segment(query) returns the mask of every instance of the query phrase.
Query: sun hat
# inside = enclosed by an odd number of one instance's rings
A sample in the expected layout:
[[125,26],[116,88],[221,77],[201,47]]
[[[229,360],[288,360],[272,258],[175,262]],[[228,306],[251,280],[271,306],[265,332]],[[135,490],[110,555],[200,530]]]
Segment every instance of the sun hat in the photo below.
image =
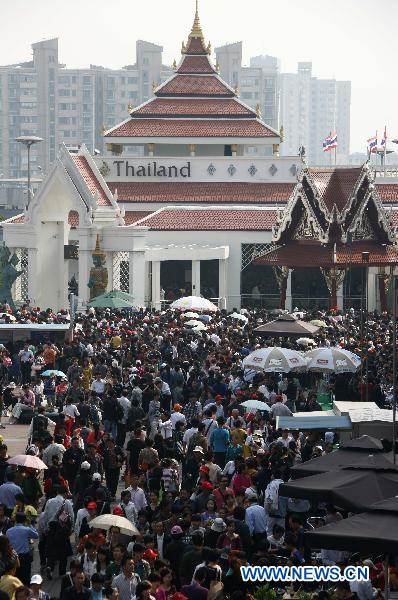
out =
[[218,532],[222,532],[225,531],[226,527],[226,523],[225,522],[222,518],[218,517],[216,518],[215,518],[211,526],[211,530]]

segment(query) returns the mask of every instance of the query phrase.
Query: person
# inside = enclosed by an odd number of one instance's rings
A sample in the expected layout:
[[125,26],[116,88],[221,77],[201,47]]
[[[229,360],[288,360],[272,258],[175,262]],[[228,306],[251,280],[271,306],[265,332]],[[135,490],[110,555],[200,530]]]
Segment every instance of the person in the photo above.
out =
[[150,581],[146,580],[145,580],[138,582],[136,590],[135,599],[136,600],[155,600],[153,595],[151,593],[152,589],[152,585]]
[[275,420],[277,416],[292,416],[292,412],[287,405],[283,403],[283,396],[280,394],[278,394],[275,399],[275,404],[272,405],[270,409],[269,415],[271,420]]
[[47,565],[46,572],[47,578],[51,580],[56,561],[59,561],[59,574],[64,575],[66,571],[67,558],[72,554],[72,550],[69,538],[74,525],[74,514],[72,502],[66,498],[67,494],[67,490],[62,486],[58,486],[56,490],[57,495],[48,501],[43,512],[43,528],[47,535]]
[[168,562],[174,574],[174,582],[178,590],[180,586],[179,567],[181,558],[186,550],[186,545],[183,541],[183,529],[178,525],[176,525],[171,528],[170,534],[171,536],[171,541],[166,547],[164,551],[164,557]]
[[0,485],[0,504],[5,505],[7,514],[10,517],[16,504],[16,495],[23,495],[22,489],[17,484],[16,486],[15,481],[16,475],[14,471],[9,471],[6,476],[6,482]]
[[91,586],[89,589],[90,595],[90,600],[103,600],[103,595],[104,577],[101,573],[94,572],[91,578]]
[[29,596],[30,600],[49,600],[49,594],[41,589],[43,581],[43,577],[39,574],[35,574],[31,577],[30,584],[30,594]]
[[78,473],[80,465],[83,459],[84,454],[84,450],[80,446],[80,440],[78,436],[74,435],[71,440],[71,446],[67,449],[63,455],[62,462],[63,469],[64,475],[67,480],[71,489],[73,489],[76,477]]
[[207,571],[206,567],[202,566],[197,569],[191,583],[182,586],[181,593],[189,600],[207,600],[209,591],[204,585],[207,578]]
[[140,580],[138,575],[135,572],[135,566],[134,561],[130,555],[126,554],[122,559],[121,568],[121,573],[113,578],[112,585],[118,590],[119,596],[119,600],[132,600],[135,595],[136,587]]
[[159,570],[160,580],[160,584],[155,594],[156,600],[169,600],[172,596],[175,591],[175,588],[172,583],[173,579],[173,575],[171,569],[164,567]]
[[22,384],[30,383],[31,379],[31,370],[34,359],[34,355],[32,351],[29,347],[29,345],[26,341],[23,348],[18,355],[19,358],[22,377]]
[[225,463],[226,455],[230,440],[230,435],[228,430],[224,428],[225,421],[223,417],[217,417],[217,423],[218,427],[211,432],[209,444],[213,451],[215,463],[222,469],[225,467]]
[[11,519],[15,522],[17,513],[20,512],[24,513],[25,515],[26,524],[33,524],[36,522],[38,513],[36,509],[32,506],[27,503],[23,494],[18,494],[15,496],[16,504],[11,515]]
[[73,585],[65,589],[62,594],[61,600],[91,600],[91,593],[89,589],[85,586],[86,580],[83,570],[81,569],[76,569],[72,579],[73,579]]
[[266,513],[263,507],[258,504],[258,498],[256,493],[252,492],[246,496],[249,504],[246,510],[245,520],[253,540],[255,545],[267,536],[267,520]]
[[131,500],[134,504],[136,508],[137,512],[146,508],[147,506],[147,502],[145,494],[143,489],[138,486],[139,479],[137,474],[133,474],[131,477],[130,486],[126,488],[126,491],[129,491],[131,495]]
[[9,560],[6,565],[4,574],[0,577],[0,592],[7,593],[9,600],[15,600],[15,594],[17,589],[24,585],[22,582],[16,575],[18,559],[14,557]]
[[88,580],[90,580],[97,569],[97,549],[96,545],[93,541],[88,539],[84,544],[84,552],[81,558],[81,566],[85,575]]
[[137,523],[138,515],[137,510],[135,505],[131,498],[131,491],[126,489],[121,492],[121,500],[119,505],[123,512],[123,516],[125,516],[135,527],[136,521]]
[[202,561],[202,552],[204,544],[204,534],[200,531],[194,531],[191,538],[192,546],[189,550],[189,546],[180,559],[179,573],[180,579],[182,585],[188,585],[192,580],[195,569]]
[[113,547],[112,554],[113,560],[108,566],[105,573],[105,581],[110,584],[115,576],[120,574],[122,561],[124,555],[126,550],[126,548],[123,544],[119,544]]
[[104,460],[104,469],[107,486],[113,500],[115,499],[117,487],[119,481],[120,471],[124,461],[124,454],[121,448],[115,444],[115,440],[112,438],[108,438],[103,456]]

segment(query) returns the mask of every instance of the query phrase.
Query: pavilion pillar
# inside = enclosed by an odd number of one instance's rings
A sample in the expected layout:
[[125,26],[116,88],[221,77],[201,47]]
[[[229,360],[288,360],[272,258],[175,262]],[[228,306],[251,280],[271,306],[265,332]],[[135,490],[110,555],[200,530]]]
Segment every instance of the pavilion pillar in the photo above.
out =
[[88,302],[89,298],[89,287],[88,289],[89,272],[92,261],[92,250],[84,250],[79,248],[78,263],[78,275],[79,297],[80,302],[84,303]]
[[38,275],[39,271],[38,254],[38,248],[28,248],[28,263],[29,267],[28,272],[28,298],[31,306],[36,306],[39,302]]
[[145,290],[146,280],[145,257],[145,250],[134,250],[129,253],[130,270],[129,268],[129,292],[133,297],[135,306],[140,308],[145,306]]
[[161,310],[160,282],[160,261],[152,261],[152,306],[157,310]]
[[321,271],[324,277],[329,291],[330,297],[330,308],[334,309],[338,308],[338,301],[337,294],[338,290],[343,283],[345,275],[345,269],[339,269],[335,267],[329,268],[321,268]]
[[192,260],[192,295],[195,296],[200,296],[201,291],[200,270],[200,260]]
[[379,267],[378,278],[379,296],[380,302],[380,312],[388,312],[387,298],[387,294],[389,289],[390,283],[390,275],[386,273],[385,267]]
[[227,259],[219,259],[219,299],[219,309],[226,309],[227,284]]
[[288,297],[290,302],[290,311],[291,309],[291,272],[289,268],[284,266],[282,267],[277,266],[273,267],[273,271],[278,284],[280,295],[279,304],[279,308],[285,310]]

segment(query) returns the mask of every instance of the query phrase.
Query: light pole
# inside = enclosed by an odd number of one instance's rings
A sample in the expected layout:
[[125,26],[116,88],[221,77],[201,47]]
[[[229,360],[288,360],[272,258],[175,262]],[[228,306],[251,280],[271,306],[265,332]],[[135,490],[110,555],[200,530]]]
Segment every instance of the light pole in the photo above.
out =
[[31,198],[31,185],[30,180],[31,182],[30,171],[30,152],[31,146],[35,144],[43,141],[43,138],[36,136],[20,136],[16,138],[15,137],[15,141],[22,144],[27,147],[28,155],[28,196],[27,207],[29,207]]
[[393,302],[392,312],[393,328],[393,342],[392,365],[392,371],[393,385],[392,390],[393,412],[393,428],[392,433],[393,455],[393,464],[396,464],[396,394],[396,376],[397,378],[396,368],[397,364],[396,363],[396,345],[397,341],[396,336],[397,303],[396,294],[396,279],[394,275],[394,267],[391,267],[391,271]]

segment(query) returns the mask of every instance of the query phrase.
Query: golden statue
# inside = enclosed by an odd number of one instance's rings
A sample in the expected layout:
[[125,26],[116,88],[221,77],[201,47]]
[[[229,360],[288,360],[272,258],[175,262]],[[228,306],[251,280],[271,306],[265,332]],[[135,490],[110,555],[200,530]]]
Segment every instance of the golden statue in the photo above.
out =
[[174,60],[172,65],[172,69],[175,70],[177,69],[177,63],[175,59]]
[[127,109],[129,113],[133,110],[133,106],[131,102],[129,100],[127,107]]
[[279,131],[280,139],[281,144],[284,140],[284,128],[282,124],[280,127],[280,133]]
[[105,267],[106,257],[105,253],[101,250],[99,240],[99,234],[97,234],[96,244],[95,249],[92,254],[94,266],[91,268],[88,286],[90,289],[90,301],[106,292],[108,281],[108,269]]
[[256,115],[260,120],[261,118],[261,107],[259,103],[257,103],[256,108]]

